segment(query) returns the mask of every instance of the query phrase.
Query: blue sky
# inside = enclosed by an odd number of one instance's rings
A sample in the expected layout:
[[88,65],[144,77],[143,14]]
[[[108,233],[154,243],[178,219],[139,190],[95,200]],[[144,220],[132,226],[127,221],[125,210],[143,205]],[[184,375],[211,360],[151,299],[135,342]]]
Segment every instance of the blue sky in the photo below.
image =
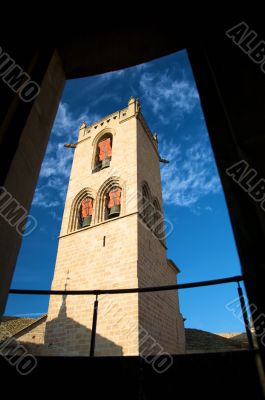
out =
[[[130,68],[93,77],[68,81],[64,90],[41,171],[30,214],[38,220],[38,227],[32,234],[24,238],[12,284],[12,288],[50,288],[54,269],[60,226],[72,159],[73,151],[62,146],[67,143],[76,141],[79,127],[84,120],[89,124],[126,106],[130,97],[135,96],[140,99],[143,114],[152,132],[157,132],[161,157],[169,160],[170,164],[161,164],[161,171],[165,217],[173,223],[173,231],[167,239],[168,257],[174,260],[181,270],[178,279],[178,283],[219,278],[240,274],[240,266],[224,198],[199,100],[198,94],[186,52],[181,52]],[[236,284],[229,284],[220,286],[183,290],[179,294],[181,310],[186,320],[185,326],[217,332],[230,331],[243,331],[245,326],[226,309],[225,305],[237,297]],[[37,315],[47,312],[48,297],[40,296],[21,296],[11,295],[6,310],[6,315]]]

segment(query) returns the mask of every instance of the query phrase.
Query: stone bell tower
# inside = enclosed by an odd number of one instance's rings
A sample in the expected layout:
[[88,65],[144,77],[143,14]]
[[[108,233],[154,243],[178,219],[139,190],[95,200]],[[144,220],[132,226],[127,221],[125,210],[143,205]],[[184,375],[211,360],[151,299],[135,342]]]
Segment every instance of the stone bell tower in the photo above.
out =
[[[166,254],[160,173],[160,158],[158,153],[156,136],[151,133],[141,113],[138,99],[131,98],[126,108],[109,115],[90,126],[82,124],[74,151],[74,156],[62,222],[52,289],[66,289],[71,290],[129,288],[175,284],[178,270],[174,263],[166,258]],[[95,355],[134,355],[147,353],[154,354],[158,352],[178,353],[184,351],[184,333],[182,317],[179,311],[177,292],[173,291],[168,292],[121,294],[99,296],[98,316]],[[89,355],[93,310],[94,296],[70,296],[51,296],[49,306],[45,335],[45,344],[53,355]]]

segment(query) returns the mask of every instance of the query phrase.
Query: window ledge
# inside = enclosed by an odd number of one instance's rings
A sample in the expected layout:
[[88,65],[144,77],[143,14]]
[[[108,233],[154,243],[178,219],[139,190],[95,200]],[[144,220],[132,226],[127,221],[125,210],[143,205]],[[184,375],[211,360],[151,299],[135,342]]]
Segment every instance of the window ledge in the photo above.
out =
[[59,239],[70,235],[85,231],[86,230],[99,226],[104,224],[109,223],[116,220],[124,218],[129,216],[134,215],[140,213],[138,211],[128,214],[116,217],[106,220],[100,222],[95,224],[91,224],[90,226],[84,227],[65,234],[61,235],[58,236]]

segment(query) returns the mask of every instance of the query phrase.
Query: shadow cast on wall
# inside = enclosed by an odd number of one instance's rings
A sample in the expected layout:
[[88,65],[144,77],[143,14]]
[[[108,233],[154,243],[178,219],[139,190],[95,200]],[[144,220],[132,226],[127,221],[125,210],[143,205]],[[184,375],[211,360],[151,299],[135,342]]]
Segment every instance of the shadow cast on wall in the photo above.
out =
[[[63,356],[89,356],[90,352],[91,334],[91,329],[67,316],[66,296],[64,294],[58,317],[46,323],[44,342],[44,351],[46,355]],[[123,355],[122,347],[96,333],[95,356],[119,356]]]

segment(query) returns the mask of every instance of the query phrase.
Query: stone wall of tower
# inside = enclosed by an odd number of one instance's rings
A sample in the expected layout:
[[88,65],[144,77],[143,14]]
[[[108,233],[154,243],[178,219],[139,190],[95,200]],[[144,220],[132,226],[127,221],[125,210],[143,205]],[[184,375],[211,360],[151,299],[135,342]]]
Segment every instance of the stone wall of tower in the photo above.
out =
[[[75,151],[65,205],[60,235],[52,289],[66,289],[70,290],[126,288],[172,284],[176,283],[176,270],[167,264],[165,241],[161,241],[145,226],[140,215],[142,182],[147,182],[153,197],[157,199],[163,211],[162,200],[159,158],[153,138],[141,115],[138,102],[131,98],[127,108],[108,116],[88,127],[84,123],[80,129],[78,141]],[[148,342],[159,344],[153,353],[161,351],[174,353],[183,351],[183,326],[178,304],[177,294],[172,292],[149,294],[127,294],[99,296],[98,320],[95,355],[137,355],[148,345],[147,340],[143,345],[141,336],[144,331],[148,333]],[[49,354],[68,355],[89,355],[94,301],[94,296],[72,296],[51,296],[50,300],[44,340],[45,348],[49,348]],[[122,200],[120,217],[109,220],[100,220],[99,215],[99,202],[101,189],[110,179],[115,179],[122,189]],[[94,200],[92,224],[88,227],[73,231],[71,222],[76,198],[84,189],[88,189]],[[104,133],[111,133],[113,138],[111,166],[93,173],[95,150],[98,140]],[[150,353],[150,347],[146,352]]]
[[[77,290],[86,289],[98,289],[133,287],[137,286],[136,266],[137,262],[137,215],[127,217],[129,226],[125,233],[123,229],[124,218],[117,219],[111,223],[104,223],[93,228],[89,228],[60,239],[54,280],[51,289],[62,289],[67,281],[67,289]],[[92,323],[94,296],[67,296],[64,306],[61,297],[53,296],[50,301],[45,341],[48,345],[58,348],[60,354],[77,355],[88,355]],[[138,344],[136,335],[128,338],[126,330],[129,326],[136,325],[138,304],[137,295],[105,295],[99,297],[96,355],[108,355],[137,354]],[[106,246],[102,246],[103,236],[106,236]]]
[[[185,338],[183,320],[179,310],[178,297],[176,291],[167,291],[165,292],[143,293],[139,295],[139,312],[140,338],[139,345],[141,353],[149,352],[152,347],[151,352],[156,353],[160,351],[164,351],[170,353],[180,353],[185,351]],[[139,286],[142,287],[176,284],[176,277],[178,272],[171,263],[167,263],[166,250],[166,242],[165,237],[168,232],[166,228],[162,240],[159,239],[149,227],[139,217],[138,222],[138,272]],[[151,202],[156,198],[159,202],[161,208],[160,219],[164,220],[162,197],[162,191],[160,173],[160,158],[157,149],[157,144],[144,120],[140,117],[137,123],[137,135],[138,175],[138,192],[141,193],[143,183],[146,182],[149,186],[151,197]]]
[[[67,282],[67,289],[96,289],[137,287],[137,195],[137,182],[136,123],[135,115],[136,109],[136,104],[133,100],[126,109],[109,116],[89,127],[82,126],[74,156],[62,223],[52,289],[64,289]],[[88,355],[89,351],[94,299],[93,296],[69,296],[64,300],[58,296],[51,296],[45,335],[45,342],[50,348],[54,348],[54,354],[83,355]],[[105,355],[138,354],[138,301],[137,294],[130,295],[100,296],[99,301],[96,348],[96,355]],[[91,189],[96,201],[99,190],[104,183],[113,176],[118,177],[122,187],[122,211],[120,217],[102,222],[96,222],[94,212],[91,226],[74,232],[69,232],[69,222],[71,215],[71,209],[75,198],[80,191],[87,187]],[[112,159],[110,167],[92,174],[92,160],[97,140],[105,131],[113,133]]]

